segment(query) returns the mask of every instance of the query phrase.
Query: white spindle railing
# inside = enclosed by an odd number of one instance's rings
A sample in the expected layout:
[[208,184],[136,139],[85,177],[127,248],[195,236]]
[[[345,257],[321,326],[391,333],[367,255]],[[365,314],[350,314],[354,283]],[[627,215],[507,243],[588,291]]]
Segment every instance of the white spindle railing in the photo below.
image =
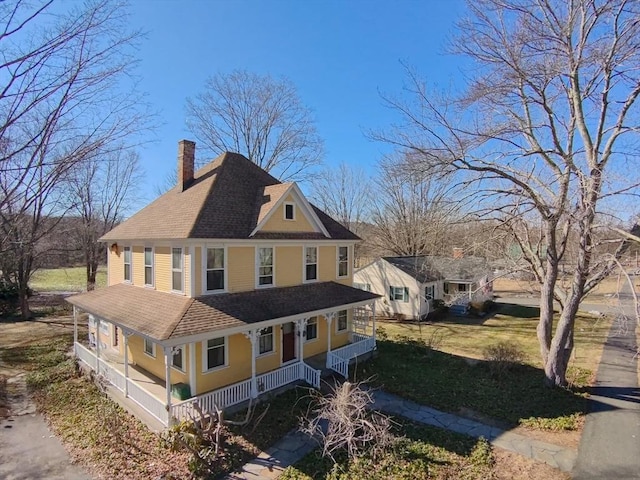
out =
[[128,378],[128,396],[149,413],[157,419],[164,425],[168,425],[168,416],[165,404],[133,381]]
[[124,392],[125,390],[125,378],[123,374],[110,365],[105,361],[99,358],[100,368],[100,373],[104,378],[121,391]]
[[373,337],[359,334],[354,334],[354,339],[360,338],[360,340],[336,349],[331,352],[332,354],[336,355],[345,360],[349,360],[356,357],[374,350],[375,344]]
[[76,342],[75,345],[75,349],[77,357],[95,371],[96,369],[96,356],[88,349],[81,344]]
[[331,352],[327,352],[327,367],[330,369],[335,371],[347,379],[348,375],[349,360],[346,360],[335,354],[332,350]]
[[320,370],[316,370],[305,363],[302,363],[304,377],[304,381],[315,388],[320,388]]
[[237,383],[172,405],[172,416],[178,420],[190,420],[194,413],[193,404],[197,402],[203,412],[209,412],[228,407],[250,399],[251,395],[251,378],[242,382]]
[[273,390],[292,382],[304,378],[304,374],[302,371],[302,363],[298,362],[263,374],[256,377],[256,381],[258,393],[261,393]]

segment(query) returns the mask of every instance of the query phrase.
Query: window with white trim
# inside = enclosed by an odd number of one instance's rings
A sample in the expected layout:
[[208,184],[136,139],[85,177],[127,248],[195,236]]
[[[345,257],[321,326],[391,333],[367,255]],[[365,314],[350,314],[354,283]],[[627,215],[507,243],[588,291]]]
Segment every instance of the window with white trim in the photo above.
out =
[[205,344],[205,370],[207,371],[226,365],[226,337],[221,337],[207,340]]
[[185,352],[183,347],[174,347],[172,350],[172,366],[180,371],[184,371],[184,354]]
[[318,336],[318,332],[317,317],[313,317],[308,319],[306,327],[306,341],[316,340]]
[[274,285],[273,276],[274,263],[273,252],[273,247],[260,247],[257,249],[258,255],[258,285],[261,286]]
[[268,353],[273,352],[273,327],[268,327],[263,329],[259,337],[259,349],[258,354],[264,354]]
[[391,301],[400,301],[408,303],[409,299],[409,287],[404,287],[390,286],[389,293],[389,297]]
[[183,249],[180,247],[173,247],[172,250],[172,290],[177,291],[183,291]]
[[208,291],[225,290],[225,272],[224,268],[225,264],[224,252],[224,248],[220,247],[221,248],[206,248],[207,255],[206,260],[206,290]]
[[468,291],[468,284],[460,283],[458,285],[458,291],[460,292],[464,292]]
[[125,246],[123,249],[124,278],[124,282],[131,282],[132,277],[131,270],[131,247]]
[[425,299],[428,300],[433,300],[435,297],[435,286],[433,285],[429,285],[425,286]]
[[347,330],[348,318],[347,310],[342,310],[338,312],[337,317],[337,331],[340,332]]
[[360,289],[366,291],[371,291],[371,285],[368,283],[360,283],[354,282],[353,285],[354,288]]
[[100,330],[102,334],[109,335],[110,333],[110,324],[104,321],[101,321],[100,324]]
[[288,203],[284,203],[284,216],[285,220],[295,220],[295,205],[294,203],[286,202]]
[[338,277],[343,277],[348,276],[349,270],[348,265],[349,261],[348,246],[338,246]]
[[150,340],[146,338],[144,340],[144,353],[152,357],[155,357],[155,343],[154,343]]
[[318,251],[317,247],[305,247],[305,281],[310,281],[317,280],[318,277],[317,273],[318,261]]
[[149,247],[145,247],[144,252],[144,280],[145,286],[153,286],[153,268],[154,264],[153,253],[153,248]]

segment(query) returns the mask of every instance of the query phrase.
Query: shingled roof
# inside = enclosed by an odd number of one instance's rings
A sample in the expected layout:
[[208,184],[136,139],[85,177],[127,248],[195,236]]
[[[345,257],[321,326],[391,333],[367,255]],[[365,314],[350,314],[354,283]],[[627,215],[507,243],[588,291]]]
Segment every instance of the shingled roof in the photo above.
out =
[[334,309],[342,306],[375,300],[379,295],[334,282],[323,282],[289,287],[261,289],[245,292],[203,296],[192,298],[164,293],[125,284],[120,284],[69,297],[68,301],[83,310],[160,341],[180,338],[294,316],[302,316],[306,313]]
[[[291,185],[282,183],[242,155],[235,153],[226,152],[195,173],[193,182],[186,189],[174,188],[164,194],[102,237],[102,241],[146,239],[248,239],[260,220],[265,217]],[[357,236],[312,205],[316,214],[329,234],[330,238],[321,233],[313,234],[312,238],[320,240],[360,240]],[[297,239],[298,233],[270,232],[268,237],[275,239]]]
[[423,255],[420,256],[383,257],[383,259],[411,276],[421,283],[429,282],[438,280],[463,281],[476,281],[487,275],[491,272],[488,262],[484,258],[471,256],[467,257],[457,258],[438,256]]

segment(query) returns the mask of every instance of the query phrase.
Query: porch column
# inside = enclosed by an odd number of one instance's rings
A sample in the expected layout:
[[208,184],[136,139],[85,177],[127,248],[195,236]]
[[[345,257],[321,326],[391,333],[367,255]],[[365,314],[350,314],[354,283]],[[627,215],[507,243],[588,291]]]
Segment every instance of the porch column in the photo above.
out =
[[256,379],[256,342],[259,334],[257,330],[251,330],[247,332],[243,332],[244,336],[250,341],[251,345],[251,367],[252,371],[251,382],[251,397],[256,399],[258,395]]
[[372,330],[373,342],[375,348],[376,342],[376,328],[375,309],[375,303],[376,302],[372,303]]
[[127,330],[121,328],[123,337],[124,347],[124,372],[125,380],[124,393],[125,397],[128,397],[128,367],[129,363],[128,354],[128,338],[131,333]]
[[166,400],[166,405],[168,422],[168,426],[171,426],[171,386],[170,371],[172,351],[172,347],[167,347],[163,347],[165,363],[165,378]]
[[196,362],[196,344],[197,343],[193,342],[189,344],[189,379],[191,394],[193,396],[195,396],[197,391],[197,386],[196,381],[197,383]]
[[76,306],[73,306],[73,310],[74,328],[74,343],[73,348],[74,356],[77,356],[77,349],[76,345],[78,341],[78,332],[77,317],[77,313]]
[[99,374],[100,372],[100,317],[93,317],[96,318],[96,353],[96,373]]
[[326,364],[328,368],[329,366],[329,354],[331,351],[331,326],[336,314],[334,313],[336,312],[329,312],[331,313],[324,314],[327,324],[327,353]]
[[304,343],[306,336],[306,329],[307,323],[309,319],[307,318],[302,318],[297,321],[298,332],[299,344],[298,342],[299,358],[298,356],[299,361],[303,361],[304,355]]

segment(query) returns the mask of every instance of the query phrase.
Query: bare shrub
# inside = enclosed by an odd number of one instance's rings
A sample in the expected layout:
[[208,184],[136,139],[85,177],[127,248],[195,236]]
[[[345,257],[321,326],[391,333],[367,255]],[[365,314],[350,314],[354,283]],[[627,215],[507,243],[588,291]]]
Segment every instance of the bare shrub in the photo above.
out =
[[484,359],[488,361],[491,372],[495,376],[500,377],[517,365],[522,363],[526,359],[526,355],[524,352],[518,345],[511,341],[504,340],[484,348],[483,353]]
[[380,454],[390,448],[395,442],[396,438],[391,431],[392,422],[390,418],[378,412],[368,410],[374,402],[370,392],[361,386],[366,382],[355,383],[345,382],[339,385],[334,386],[329,394],[324,396],[316,391],[312,392],[314,400],[306,417],[301,420],[300,430],[316,438],[322,447],[322,455],[329,458],[335,463],[335,454],[344,451],[352,459],[361,456],[366,452],[370,453],[374,459]]

